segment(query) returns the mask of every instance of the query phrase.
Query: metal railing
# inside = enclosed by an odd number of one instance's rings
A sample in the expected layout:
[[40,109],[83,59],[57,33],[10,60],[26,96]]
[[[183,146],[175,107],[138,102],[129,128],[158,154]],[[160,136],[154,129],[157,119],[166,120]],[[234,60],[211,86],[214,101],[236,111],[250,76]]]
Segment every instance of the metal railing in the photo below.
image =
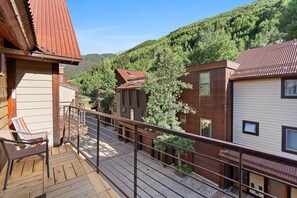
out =
[[[297,168],[297,160],[287,158],[275,153],[270,153],[257,150],[227,142],[182,132],[161,128],[156,126],[111,115],[71,106],[69,107],[64,107],[64,114],[65,128],[68,133],[66,139],[77,151],[77,153],[83,155],[90,164],[96,169],[99,174],[108,179],[122,196],[131,197],[210,197],[217,193],[223,194],[227,197],[241,197],[248,192],[269,197],[276,197],[251,185],[243,179],[243,173],[247,171],[264,177],[286,185],[289,187],[297,188],[297,184],[286,179],[252,168],[245,162],[246,158],[251,157],[268,160],[273,163],[278,163]],[[212,148],[212,152],[205,152],[195,146],[195,149],[188,149],[182,146],[160,140],[158,141],[174,150],[183,150],[187,156],[194,156],[194,161],[192,157],[181,157],[171,152],[167,152],[163,149],[157,149],[153,144],[156,137],[160,132],[168,135],[172,135],[194,141],[196,146],[202,145],[206,148]],[[219,156],[219,152],[225,150],[236,152],[237,156],[233,161],[224,159]],[[191,173],[175,166],[177,161],[200,174]],[[231,168],[238,176],[237,180],[233,178],[232,174],[226,174],[220,167]],[[224,185],[228,183],[238,187],[238,193],[232,192],[226,189]],[[206,179],[200,176],[206,174],[218,180],[217,184]],[[175,163],[169,165],[163,157],[174,159]],[[85,114],[85,126],[80,121],[81,117],[80,114]],[[184,176],[184,178],[177,177],[174,173]],[[216,164],[219,168],[212,168],[212,164]],[[204,163],[207,159],[209,164]],[[160,161],[159,156],[163,156]],[[152,155],[156,153],[159,155]]]

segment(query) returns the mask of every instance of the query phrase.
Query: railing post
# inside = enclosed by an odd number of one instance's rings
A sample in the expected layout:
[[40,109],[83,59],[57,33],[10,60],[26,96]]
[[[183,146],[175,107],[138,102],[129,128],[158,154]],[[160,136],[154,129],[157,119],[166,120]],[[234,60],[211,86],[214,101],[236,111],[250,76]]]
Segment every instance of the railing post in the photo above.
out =
[[80,128],[80,109],[78,109],[78,121],[77,136],[77,154],[79,154],[79,150],[80,138],[80,132],[79,134]]
[[240,152],[239,155],[240,155],[239,158],[239,164],[240,162],[239,171],[239,198],[243,197],[242,196],[242,152]]
[[70,119],[71,115],[71,106],[69,106],[68,109],[69,113],[68,122],[68,142],[70,142],[70,137],[71,123],[71,117]]
[[135,125],[134,138],[134,198],[137,198],[137,157],[138,141],[138,134],[137,125]]
[[97,172],[99,175],[99,165],[100,149],[100,141],[99,143],[100,139],[100,117],[98,114],[97,119],[97,162],[96,166],[97,164],[96,170],[97,168]]

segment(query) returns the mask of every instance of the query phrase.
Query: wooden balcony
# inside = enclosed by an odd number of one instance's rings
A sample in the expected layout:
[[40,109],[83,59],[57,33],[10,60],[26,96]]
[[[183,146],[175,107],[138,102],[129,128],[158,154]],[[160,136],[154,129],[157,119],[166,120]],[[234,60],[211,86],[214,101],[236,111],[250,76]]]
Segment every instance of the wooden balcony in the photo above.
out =
[[109,184],[99,175],[80,157],[76,154],[71,145],[61,145],[63,146],[51,148],[50,153],[50,178],[47,177],[45,163],[43,157],[35,156],[24,158],[22,160],[14,162],[12,172],[8,181],[8,185],[6,190],[2,191],[6,170],[6,165],[0,174],[0,185],[1,183],[0,197],[37,197],[45,194],[47,198],[54,197],[106,197],[110,198],[119,197],[111,188]]

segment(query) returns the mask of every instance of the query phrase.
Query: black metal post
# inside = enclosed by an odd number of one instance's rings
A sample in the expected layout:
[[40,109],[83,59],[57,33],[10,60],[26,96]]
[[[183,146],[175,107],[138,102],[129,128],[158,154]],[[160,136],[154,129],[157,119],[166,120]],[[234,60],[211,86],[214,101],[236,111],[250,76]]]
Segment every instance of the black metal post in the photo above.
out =
[[99,173],[99,165],[100,149],[100,141],[99,143],[100,139],[100,117],[98,114],[97,121],[97,165],[96,163],[97,167],[96,166],[97,170],[98,175]]
[[78,121],[77,136],[77,154],[79,154],[79,150],[80,138],[80,132],[79,134],[80,128],[80,109],[78,109]]
[[137,198],[137,157],[138,141],[138,132],[137,127],[135,124],[134,139],[134,198]]
[[242,196],[242,152],[240,152],[239,161],[240,164],[239,169],[239,179],[238,177],[239,181],[239,198],[243,197]]

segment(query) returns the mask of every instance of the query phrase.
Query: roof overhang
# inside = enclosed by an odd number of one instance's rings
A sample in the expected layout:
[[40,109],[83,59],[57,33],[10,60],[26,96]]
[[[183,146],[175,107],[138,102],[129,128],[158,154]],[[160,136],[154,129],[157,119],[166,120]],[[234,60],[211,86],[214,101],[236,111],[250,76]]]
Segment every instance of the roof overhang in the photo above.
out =
[[[28,54],[36,46],[36,42],[31,12],[27,0],[0,0],[0,37],[5,39],[18,48],[24,52],[24,54]],[[3,45],[0,50],[3,51]]]
[[204,71],[215,69],[226,68],[233,70],[235,70],[239,67],[239,63],[234,62],[229,60],[222,60],[224,61],[219,61],[208,63],[198,65],[187,67],[187,72],[191,72]]

